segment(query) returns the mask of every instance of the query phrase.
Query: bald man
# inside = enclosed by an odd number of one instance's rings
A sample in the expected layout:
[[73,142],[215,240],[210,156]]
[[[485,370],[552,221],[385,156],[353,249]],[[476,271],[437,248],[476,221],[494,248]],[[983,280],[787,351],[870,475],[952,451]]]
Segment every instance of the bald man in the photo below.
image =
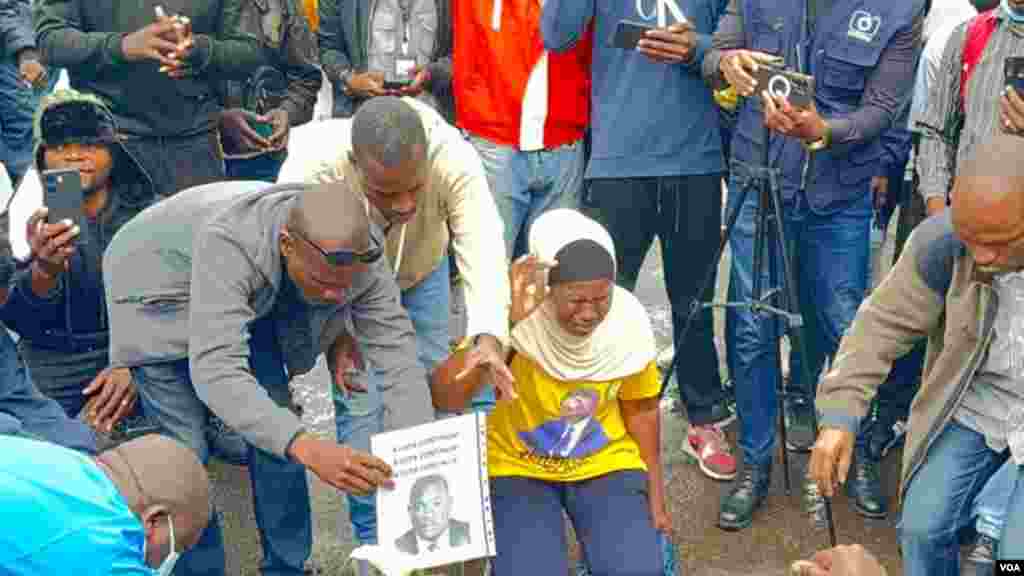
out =
[[[411,323],[399,303],[398,288],[383,257],[382,234],[370,221],[368,205],[342,183],[274,186],[252,182],[224,182],[188,189],[142,212],[119,231],[105,253],[103,265],[111,329],[110,365],[130,367],[145,410],[171,435],[193,449],[205,464],[209,453],[201,425],[209,409],[250,442],[249,468],[264,553],[263,574],[300,574],[311,547],[311,522],[305,468],[344,492],[363,494],[389,482],[390,469],[379,459],[307,433],[292,406],[287,380],[312,369],[316,355],[333,345],[332,328],[345,323],[383,380],[384,425],[387,429],[424,423],[434,418],[424,369],[419,362]],[[216,517],[197,546],[182,559],[183,574],[223,574],[224,556]]]
[[5,518],[0,527],[0,573],[9,576],[29,576],[72,573],[85,576],[131,575],[170,574],[179,554],[194,545],[210,519],[209,484],[205,469],[190,449],[164,436],[147,435],[91,457],[50,443],[0,435],[0,506]]
[[[832,367],[820,383],[817,402],[821,426],[810,464],[810,474],[824,494],[831,495],[847,477],[855,434],[878,387],[894,362],[924,338],[929,342],[922,384],[912,406],[903,460],[900,500],[903,506],[900,534],[905,576],[959,574],[958,530],[970,522],[971,502],[987,480],[1009,456],[1016,467],[1024,463],[1024,179],[1024,139],[999,134],[990,138],[963,167],[954,191],[952,209],[926,220],[914,231],[892,272],[861,306],[840,347]],[[1000,558],[1024,558],[1024,483],[1015,480],[998,553]]]

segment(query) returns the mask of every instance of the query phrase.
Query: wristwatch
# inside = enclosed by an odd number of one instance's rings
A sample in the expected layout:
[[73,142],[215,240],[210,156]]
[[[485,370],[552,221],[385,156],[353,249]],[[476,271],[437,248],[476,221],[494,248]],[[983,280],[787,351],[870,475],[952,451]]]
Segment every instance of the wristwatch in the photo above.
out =
[[346,94],[350,93],[349,81],[354,74],[353,69],[349,68],[351,69],[346,70],[340,75],[341,87]]
[[831,145],[832,129],[830,124],[825,120],[825,131],[822,137],[816,140],[803,142],[804,147],[809,151],[813,152],[825,149]]

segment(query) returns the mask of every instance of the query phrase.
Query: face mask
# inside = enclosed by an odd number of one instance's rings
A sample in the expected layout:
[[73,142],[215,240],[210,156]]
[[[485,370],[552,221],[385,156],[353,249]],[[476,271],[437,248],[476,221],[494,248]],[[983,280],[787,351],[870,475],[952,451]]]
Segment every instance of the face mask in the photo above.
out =
[[1004,14],[1006,14],[1009,19],[1016,24],[1024,24],[1024,12],[1018,12],[1013,9],[1009,4],[1008,0],[1002,0],[1001,5],[1002,10]]
[[[172,572],[180,556],[176,549],[173,522],[170,515],[167,515],[169,527],[170,541],[170,552],[163,561],[158,569],[153,572],[158,576],[169,576]],[[143,552],[143,558],[146,558],[146,542],[144,539]]]

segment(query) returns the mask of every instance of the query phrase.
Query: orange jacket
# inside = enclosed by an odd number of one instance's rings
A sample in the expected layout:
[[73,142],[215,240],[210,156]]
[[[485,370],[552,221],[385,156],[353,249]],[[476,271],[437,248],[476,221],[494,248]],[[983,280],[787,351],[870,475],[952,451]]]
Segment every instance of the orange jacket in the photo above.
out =
[[[572,49],[563,53],[551,53],[544,48],[540,26],[541,0],[453,0],[453,82],[457,124],[469,132],[497,143],[528,150],[558,147],[581,139],[589,123],[590,105],[590,65],[592,56],[593,26]],[[496,31],[493,25],[493,19],[498,19]]]

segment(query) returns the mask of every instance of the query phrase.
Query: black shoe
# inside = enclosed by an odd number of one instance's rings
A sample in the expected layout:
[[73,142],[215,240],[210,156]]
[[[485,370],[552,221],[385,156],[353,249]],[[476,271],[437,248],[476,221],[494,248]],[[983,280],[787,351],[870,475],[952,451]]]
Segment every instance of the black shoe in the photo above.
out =
[[718,523],[720,528],[729,531],[735,531],[743,529],[751,525],[753,513],[764,501],[769,491],[771,472],[771,462],[763,465],[753,465],[745,464],[741,472],[725,497],[722,501]]
[[872,423],[871,428],[867,437],[867,450],[872,457],[880,461],[893,448],[899,445],[905,439],[905,423],[901,421],[896,421],[883,416],[877,419]]
[[887,505],[886,500],[882,493],[880,482],[880,463],[866,454],[863,450],[858,450],[855,458],[853,476],[848,485],[848,494],[854,501],[856,511],[861,515],[867,518],[884,518],[887,513]]
[[211,456],[215,457],[226,463],[238,466],[246,466],[248,462],[248,451],[246,441],[240,434],[229,427],[219,418],[211,414],[206,431],[206,435]]
[[786,447],[790,452],[803,453],[810,452],[816,439],[816,431],[814,425],[813,404],[803,399],[796,399],[785,402]]
[[994,571],[994,563],[999,541],[983,534],[979,534],[969,553],[965,558],[965,562],[974,564],[976,568],[976,574],[979,576],[991,576]]

